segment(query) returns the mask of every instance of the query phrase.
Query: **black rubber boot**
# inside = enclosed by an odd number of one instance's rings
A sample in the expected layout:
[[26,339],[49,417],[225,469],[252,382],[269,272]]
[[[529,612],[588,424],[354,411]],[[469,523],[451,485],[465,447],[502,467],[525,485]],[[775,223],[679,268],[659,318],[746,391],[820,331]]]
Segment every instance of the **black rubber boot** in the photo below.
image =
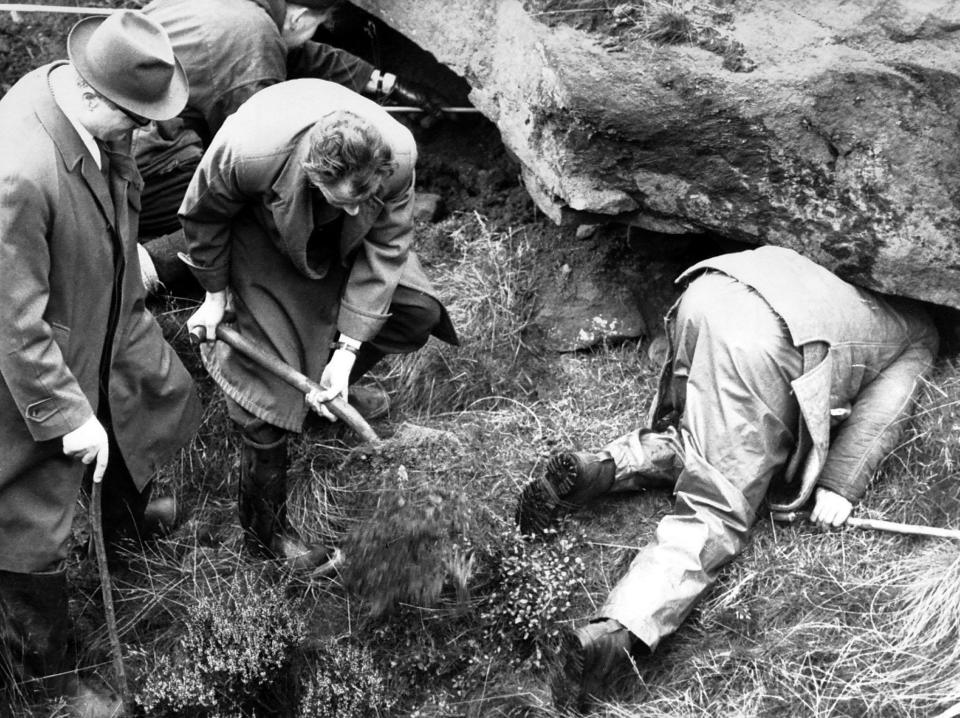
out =
[[329,573],[343,562],[340,550],[325,546],[308,546],[291,534],[286,513],[287,441],[286,436],[270,444],[259,444],[244,436],[242,445],[239,496],[239,508],[240,522],[245,534],[245,547],[254,556],[266,559],[281,559],[294,569],[312,569],[315,574]]
[[516,521],[522,534],[533,534],[547,529],[563,514],[584,505],[591,500],[608,492],[613,485],[616,468],[614,461],[603,455],[584,452],[566,452],[555,455],[549,459],[543,476],[530,482],[522,491],[516,511]]
[[64,571],[30,574],[0,571],[0,630],[2,630],[3,654],[0,658],[0,676],[3,682],[3,697],[10,702],[19,700],[31,703],[67,694],[73,670],[69,648],[69,627],[66,575]]
[[252,554],[266,558],[274,557],[272,547],[286,529],[287,438],[283,437],[272,444],[259,444],[243,436],[238,506],[240,522],[245,534],[245,546]]

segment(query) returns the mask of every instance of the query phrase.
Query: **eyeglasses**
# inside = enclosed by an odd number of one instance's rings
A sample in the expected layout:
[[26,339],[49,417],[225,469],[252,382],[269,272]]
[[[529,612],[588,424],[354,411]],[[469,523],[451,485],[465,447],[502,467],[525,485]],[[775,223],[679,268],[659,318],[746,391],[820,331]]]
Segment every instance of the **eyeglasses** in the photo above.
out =
[[113,103],[115,107],[139,127],[144,127],[149,124],[153,120],[134,113],[115,103]]

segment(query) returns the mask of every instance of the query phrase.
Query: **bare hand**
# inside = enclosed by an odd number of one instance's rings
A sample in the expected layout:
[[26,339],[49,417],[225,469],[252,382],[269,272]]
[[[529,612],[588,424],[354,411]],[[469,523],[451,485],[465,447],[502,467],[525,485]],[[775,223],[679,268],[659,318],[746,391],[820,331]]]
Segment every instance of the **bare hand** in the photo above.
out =
[[227,310],[228,296],[226,291],[219,292],[207,292],[203,304],[187,319],[187,327],[189,332],[201,341],[213,342],[216,338],[216,328],[222,321]]
[[339,396],[344,401],[348,401],[348,390],[350,373],[356,358],[355,354],[346,350],[339,349],[334,352],[325,368],[320,380],[321,391],[313,390],[306,397],[307,404],[325,418],[332,422],[336,421],[336,417],[323,405],[328,401]]
[[844,524],[849,517],[852,510],[852,503],[842,496],[828,489],[817,487],[815,494],[815,505],[809,519],[824,528],[831,527],[838,527]]
[[93,476],[94,483],[101,482],[108,464],[109,453],[107,433],[95,416],[91,416],[84,424],[63,436],[62,441],[63,453],[68,456],[80,459],[83,464],[89,464],[96,460]]

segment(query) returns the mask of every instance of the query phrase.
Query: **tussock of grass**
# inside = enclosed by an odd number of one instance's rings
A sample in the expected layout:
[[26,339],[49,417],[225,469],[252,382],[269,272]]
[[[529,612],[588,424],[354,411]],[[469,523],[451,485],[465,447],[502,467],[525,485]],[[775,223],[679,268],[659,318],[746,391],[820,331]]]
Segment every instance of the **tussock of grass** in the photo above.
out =
[[436,267],[435,282],[459,335],[461,346],[457,348],[433,341],[414,354],[394,360],[393,369],[383,380],[394,385],[399,399],[430,413],[467,409],[474,401],[482,401],[489,407],[496,405],[497,397],[524,398],[535,393],[537,361],[525,344],[523,334],[534,312],[532,263],[535,257],[523,231],[501,231],[490,228],[479,214],[440,224],[438,232],[449,226],[447,258]]

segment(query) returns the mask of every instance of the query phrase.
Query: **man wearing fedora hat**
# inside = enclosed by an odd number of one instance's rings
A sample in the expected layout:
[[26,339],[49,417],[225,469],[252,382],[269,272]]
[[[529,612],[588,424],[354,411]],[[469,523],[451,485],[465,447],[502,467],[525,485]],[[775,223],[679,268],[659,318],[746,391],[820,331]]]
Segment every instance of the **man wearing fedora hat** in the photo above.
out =
[[348,52],[312,40],[319,27],[331,17],[338,0],[299,0],[295,3],[282,0],[152,0],[142,11],[165,28],[191,83],[187,107],[174,122],[157,124],[135,134],[134,154],[145,180],[141,233],[149,256],[143,257],[147,287],[156,288],[158,281],[168,285],[190,276],[175,254],[185,249],[176,212],[202,152],[227,117],[258,90],[288,79],[311,77],[337,82],[355,91],[437,111],[446,102],[434,91],[379,69]]
[[[134,127],[175,116],[187,102],[188,83],[163,29],[139,12],[125,11],[106,17],[91,17],[76,24],[68,37],[69,61],[54,62],[25,75],[0,101],[0,361],[0,539],[0,634],[7,661],[0,660],[0,674],[10,695],[75,693],[77,684],[68,650],[67,584],[64,566],[78,494],[86,475],[103,483],[104,530],[109,541],[135,538],[144,525],[150,479],[160,465],[188,443],[199,425],[200,406],[190,377],[145,306],[136,245],[141,180],[128,149]],[[98,715],[88,704],[85,715]]]

